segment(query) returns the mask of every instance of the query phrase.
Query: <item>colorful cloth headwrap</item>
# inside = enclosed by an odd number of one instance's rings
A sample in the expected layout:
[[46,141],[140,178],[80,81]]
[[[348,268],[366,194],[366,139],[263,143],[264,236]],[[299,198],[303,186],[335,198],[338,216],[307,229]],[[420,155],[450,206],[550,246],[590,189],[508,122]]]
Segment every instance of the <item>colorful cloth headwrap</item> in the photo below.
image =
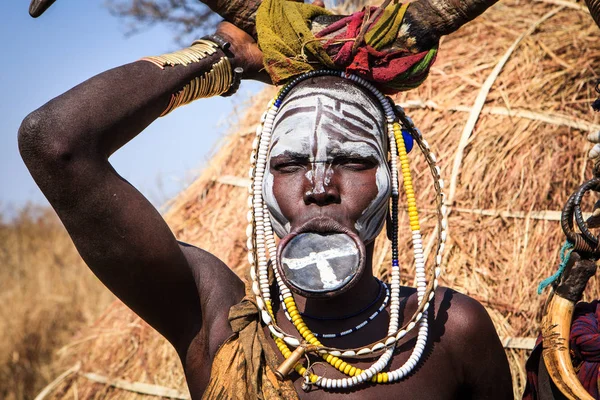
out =
[[275,84],[283,83],[296,76],[313,70],[325,68],[340,70],[362,77],[374,83],[383,91],[388,94],[417,87],[425,80],[437,54],[437,46],[415,54],[406,48],[399,48],[395,42],[398,37],[404,16],[410,4],[390,4],[368,27],[364,35],[364,40],[357,49],[352,49],[363,26],[377,12],[377,7],[372,7],[343,18],[333,23],[314,35],[309,27],[312,20],[318,16],[331,15],[329,11],[313,5],[283,0],[264,0],[259,8],[256,19],[259,46],[263,52],[265,67]]
[[[588,393],[595,399],[600,398],[600,301],[596,300],[591,303],[580,302],[576,306],[573,317],[569,342],[571,351],[573,365],[577,373],[578,378]],[[538,373],[538,367],[542,351],[541,337],[526,365],[527,373],[527,385],[523,396],[523,400],[534,400],[539,398]]]

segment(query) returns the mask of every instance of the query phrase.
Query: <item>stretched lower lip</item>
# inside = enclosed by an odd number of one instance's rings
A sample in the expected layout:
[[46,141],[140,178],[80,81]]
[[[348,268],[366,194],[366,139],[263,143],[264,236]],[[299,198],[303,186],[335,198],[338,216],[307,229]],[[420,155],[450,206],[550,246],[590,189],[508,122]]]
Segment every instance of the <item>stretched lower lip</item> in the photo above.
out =
[[[333,219],[323,217],[311,219],[283,238],[278,246],[277,259],[277,268],[288,286],[297,293],[307,297],[332,297],[347,291],[358,281],[365,267],[365,251],[364,244],[357,234]],[[314,275],[315,260],[302,264],[308,259],[316,258],[322,261],[327,259],[326,265],[331,268],[324,268],[317,266],[320,274],[320,280],[306,280],[299,271],[307,272],[312,270],[312,275]],[[292,250],[287,246],[294,240],[293,247],[297,250]],[[304,244],[298,241],[304,237],[308,242]],[[304,271],[302,270],[310,265],[314,265]],[[313,237],[319,235],[323,240]],[[304,249],[298,250],[298,246]],[[343,237],[347,238],[344,243]]]
[[311,219],[295,229],[292,229],[292,232],[289,234],[297,234],[311,232],[315,233],[328,234],[343,233],[352,236],[356,235],[351,230],[339,222],[334,219],[326,217],[318,217]]

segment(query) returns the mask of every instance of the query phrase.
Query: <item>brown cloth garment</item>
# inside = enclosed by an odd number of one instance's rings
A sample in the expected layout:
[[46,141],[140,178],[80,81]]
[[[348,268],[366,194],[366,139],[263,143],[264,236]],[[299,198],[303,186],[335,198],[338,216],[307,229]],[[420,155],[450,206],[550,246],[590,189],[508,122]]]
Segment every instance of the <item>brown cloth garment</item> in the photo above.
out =
[[274,350],[270,347],[259,320],[258,309],[254,301],[254,296],[248,295],[241,302],[230,309],[229,320],[234,333],[219,349],[213,362],[209,384],[202,398],[204,400],[226,399],[239,400],[269,399],[294,400],[299,399],[291,380],[278,381],[274,373],[279,363]]

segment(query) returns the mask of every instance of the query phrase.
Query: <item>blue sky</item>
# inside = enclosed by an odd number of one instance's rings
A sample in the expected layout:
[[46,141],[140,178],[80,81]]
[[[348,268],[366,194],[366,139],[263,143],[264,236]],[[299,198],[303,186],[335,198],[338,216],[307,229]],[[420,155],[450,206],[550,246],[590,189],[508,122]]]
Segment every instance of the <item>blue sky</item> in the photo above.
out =
[[[157,27],[126,38],[126,22],[110,15],[103,5],[103,0],[58,0],[41,18],[35,19],[28,16],[28,0],[7,2],[3,6],[0,34],[2,38],[3,64],[0,76],[0,184],[0,211],[8,214],[29,202],[48,204],[33,181],[20,158],[17,147],[17,130],[23,118],[44,103],[94,75],[106,70],[138,59],[147,55],[156,55],[177,49],[171,33],[165,27]],[[157,206],[189,184],[201,169],[218,141],[235,121],[234,108],[240,109],[252,94],[260,90],[262,84],[254,82],[243,82],[239,93],[230,98],[214,98],[201,100],[176,110],[169,115],[156,121],[140,135],[113,156],[111,162],[119,173],[139,189]]]

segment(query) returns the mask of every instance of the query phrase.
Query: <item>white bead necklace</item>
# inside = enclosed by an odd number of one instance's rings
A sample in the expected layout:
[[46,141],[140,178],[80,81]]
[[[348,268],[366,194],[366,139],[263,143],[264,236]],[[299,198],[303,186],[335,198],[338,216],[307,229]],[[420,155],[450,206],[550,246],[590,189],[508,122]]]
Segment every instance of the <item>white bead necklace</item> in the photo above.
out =
[[[367,319],[358,324],[354,327],[344,331],[337,333],[318,333],[312,330],[311,331],[314,336],[318,338],[337,338],[345,336],[356,332],[365,327],[368,323],[372,321],[387,307],[389,300],[390,296],[390,292],[388,286],[384,283],[378,280],[377,280],[379,284],[381,289],[385,290],[385,295],[384,299],[382,303],[377,310],[370,315]],[[291,317],[286,307],[284,307],[284,313],[287,319],[291,322],[293,322]],[[283,296],[279,296],[282,300],[283,305]],[[377,302],[380,298],[378,295]]]
[[[396,342],[403,337],[419,323],[419,327],[416,344],[408,360],[402,367],[387,373],[387,381],[392,382],[403,378],[417,365],[425,347],[428,330],[428,325],[426,313],[433,297],[441,267],[441,256],[446,236],[446,212],[441,191],[443,185],[434,155],[430,151],[427,143],[401,108],[394,109],[390,101],[370,83],[359,77],[338,72],[318,71],[296,79],[282,90],[277,100],[271,102],[268,109],[261,121],[262,125],[257,128],[257,137],[253,145],[250,174],[253,181],[250,191],[249,204],[251,208],[249,215],[248,237],[249,261],[251,268],[252,287],[262,319],[276,339],[281,339],[288,345],[294,348],[301,345],[301,340],[283,331],[276,324],[270,305],[270,289],[268,281],[268,267],[276,263],[276,247],[269,214],[262,196],[262,188],[274,120],[281,104],[281,100],[294,85],[309,76],[335,75],[351,80],[372,92],[379,100],[387,117],[392,169],[392,195],[397,204],[398,192],[398,174],[396,142],[394,135],[394,124],[398,119],[404,128],[409,132],[425,155],[434,177],[434,184],[437,193],[439,230],[437,251],[434,268],[428,274],[426,270],[421,236],[419,230],[412,230],[413,249],[415,254],[418,308],[412,318],[402,329],[398,330],[399,310],[400,269],[398,265],[393,265],[391,273],[391,291],[390,320],[387,337],[369,346],[355,349],[338,349],[320,345],[316,348],[320,354],[327,353],[335,357],[350,358],[358,358],[380,354],[380,358],[369,368],[350,378],[334,379],[320,377],[312,384],[327,388],[343,388],[352,386],[368,380],[384,369],[391,359]],[[272,268],[275,276],[284,308],[288,312],[285,300],[292,297],[291,292],[279,275],[277,268]]]

